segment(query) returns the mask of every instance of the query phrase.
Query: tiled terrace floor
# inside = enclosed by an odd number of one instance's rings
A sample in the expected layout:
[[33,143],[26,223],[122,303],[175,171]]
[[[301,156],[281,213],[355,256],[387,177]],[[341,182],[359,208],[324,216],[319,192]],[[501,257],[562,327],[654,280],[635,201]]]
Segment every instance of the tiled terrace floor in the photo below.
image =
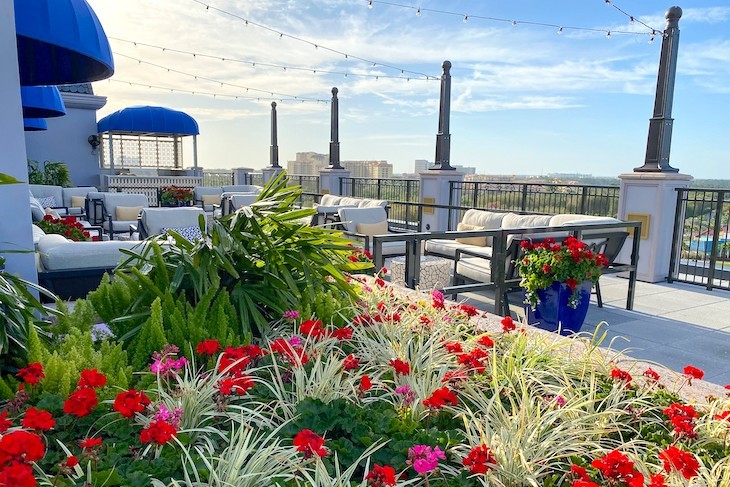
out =
[[[612,348],[623,351],[628,355],[639,359],[657,362],[671,369],[679,371],[686,365],[690,364],[705,370],[705,380],[722,385],[730,383],[730,292],[720,290],[708,291],[701,286],[678,283],[660,283],[654,284],[638,282],[633,310],[628,312],[625,308],[628,280],[614,276],[605,276],[600,279],[604,304],[603,308],[598,308],[594,296],[582,331],[593,331],[600,322],[607,322],[607,337],[603,345],[607,346],[613,341]],[[466,293],[459,296],[459,300],[465,300],[480,309],[493,312],[493,301],[488,293]],[[523,313],[518,305],[511,305],[512,316],[522,317]],[[516,293],[510,297],[515,301],[519,299]]]

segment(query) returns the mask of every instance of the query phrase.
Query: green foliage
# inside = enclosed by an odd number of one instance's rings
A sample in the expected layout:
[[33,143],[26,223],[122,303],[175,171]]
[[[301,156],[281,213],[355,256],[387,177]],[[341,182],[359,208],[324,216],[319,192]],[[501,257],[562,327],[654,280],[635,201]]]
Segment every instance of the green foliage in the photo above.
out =
[[71,329],[56,346],[41,347],[39,357],[36,345],[31,348],[31,355],[44,366],[45,379],[37,387],[38,393],[58,394],[65,397],[75,389],[81,371],[85,369],[96,369],[107,376],[107,385],[127,388],[132,379],[132,368],[128,363],[127,354],[122,345],[104,340],[99,343],[94,343],[90,331]]
[[353,302],[352,297],[348,294],[335,289],[330,289],[315,295],[313,300],[308,295],[304,295],[297,309],[302,317],[308,318],[314,316],[326,323],[330,323],[340,327],[344,326],[349,323],[354,316]]
[[136,296],[140,291],[139,286],[124,280],[116,279],[112,282],[110,276],[106,273],[102,278],[100,285],[96,290],[88,294],[87,298],[102,321],[108,324],[114,333],[118,336],[118,331],[111,322],[115,319],[126,315]]
[[68,168],[65,163],[61,162],[46,161],[42,164],[34,160],[28,160],[28,170],[29,184],[52,185],[66,187],[71,187],[70,173]]
[[[128,264],[135,264],[130,270],[117,270],[117,275],[139,286],[140,291],[127,314],[149,313],[149,307],[154,298],[167,292],[184,294],[195,307],[211,289],[227,291],[235,308],[241,338],[269,330],[269,322],[280,318],[285,311],[297,308],[301,300],[312,304],[318,295],[331,289],[356,297],[343,272],[361,269],[368,264],[350,262],[348,258],[352,251],[349,241],[336,232],[310,227],[301,222],[301,218],[312,215],[312,209],[296,209],[294,205],[301,194],[300,187],[287,187],[285,178],[280,176],[265,187],[255,203],[212,223],[209,235],[192,243],[173,233],[174,243],[163,248],[151,239],[143,251],[129,251]],[[204,222],[201,215],[200,226],[204,230]]]
[[29,332],[34,329],[39,330],[51,324],[47,317],[60,314],[52,308],[43,305],[33,292],[55,299],[53,294],[41,287],[3,270],[5,259],[0,256],[0,367],[5,368],[14,366],[18,360],[24,362],[27,356],[27,340]]

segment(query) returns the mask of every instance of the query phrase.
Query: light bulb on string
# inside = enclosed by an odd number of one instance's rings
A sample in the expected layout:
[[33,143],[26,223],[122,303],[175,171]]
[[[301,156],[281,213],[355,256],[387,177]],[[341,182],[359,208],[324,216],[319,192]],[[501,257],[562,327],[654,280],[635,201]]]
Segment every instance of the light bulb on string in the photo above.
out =
[[610,30],[608,31],[607,32],[606,36],[609,40],[611,37],[611,31]]
[[655,39],[655,35],[653,32],[648,42],[649,44],[653,44],[653,43]]
[[371,0],[369,0],[368,4],[368,8],[371,9],[373,8],[373,1]]
[[634,25],[635,23],[635,18],[632,16],[630,16],[630,25]]
[[468,23],[468,15],[465,15],[463,19],[464,24],[465,23]]
[[611,0],[604,0],[606,5],[610,6],[611,4],[612,6]]
[[562,34],[564,29],[562,28],[564,27],[560,26],[557,32],[558,35]]
[[421,11],[420,7],[418,7],[416,12],[416,16],[421,16]]
[[516,26],[518,22],[515,20],[514,20],[511,22],[512,26]]

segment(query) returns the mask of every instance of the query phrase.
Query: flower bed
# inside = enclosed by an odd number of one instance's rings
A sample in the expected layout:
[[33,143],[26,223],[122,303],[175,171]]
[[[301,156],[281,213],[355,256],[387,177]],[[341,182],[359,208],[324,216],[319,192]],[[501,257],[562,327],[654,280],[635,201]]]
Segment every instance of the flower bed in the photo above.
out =
[[[125,347],[106,341],[93,345],[88,331],[70,330],[64,346],[75,348],[76,365],[56,361],[65,351],[44,351],[36,333],[31,333],[28,364],[6,385],[16,391],[0,415],[0,485],[36,485],[31,476],[48,485],[229,485],[396,485],[597,486],[727,485],[730,478],[730,404],[724,396],[704,406],[687,404],[663,385],[665,381],[653,369],[631,373],[621,362],[610,363],[588,339],[569,339],[523,330],[509,318],[484,333],[474,327],[482,314],[471,306],[449,303],[436,291],[431,296],[401,295],[377,278],[364,278],[356,284],[362,300],[352,310],[347,325],[335,327],[292,311],[271,326],[271,332],[254,343],[225,345],[225,340],[207,338],[184,350],[164,344],[135,375],[125,366]],[[175,318],[153,311],[161,326],[146,339],[163,343],[173,332]],[[689,367],[679,387],[700,376],[702,371]],[[82,301],[78,313],[89,313]]]
[[41,221],[34,223],[47,234],[58,234],[74,241],[99,241],[99,236],[91,236],[89,231],[79,222],[75,216],[68,216],[58,219],[46,214]]

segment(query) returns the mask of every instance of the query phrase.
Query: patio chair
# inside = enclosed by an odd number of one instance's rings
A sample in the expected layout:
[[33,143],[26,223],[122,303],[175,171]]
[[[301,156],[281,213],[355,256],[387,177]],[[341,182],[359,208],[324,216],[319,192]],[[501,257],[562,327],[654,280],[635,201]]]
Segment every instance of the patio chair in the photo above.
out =
[[62,188],[63,205],[68,208],[68,211],[70,215],[80,216],[85,214],[85,204],[86,196],[91,192],[98,192],[97,187],[71,187],[69,188]]
[[177,208],[143,208],[140,213],[136,227],[137,235],[132,232],[131,239],[133,240],[137,239],[142,240],[154,235],[163,235],[168,229],[175,231],[185,238],[192,242],[202,237],[199,222],[199,216],[206,216],[202,208],[192,207],[181,207]]
[[221,197],[221,215],[226,215],[231,213],[244,206],[247,206],[254,202],[258,197],[259,193],[243,192],[224,192]]
[[102,205],[101,211],[103,216],[101,226],[109,233],[111,238],[116,234],[118,234],[130,232],[130,225],[135,225],[142,209],[149,207],[149,202],[147,196],[143,194],[117,193],[110,192],[104,192],[100,193],[89,193],[89,197],[93,199],[98,195],[101,195]]
[[260,186],[252,185],[230,185],[228,186],[222,186],[222,192],[227,193],[251,193],[258,194],[264,189]]
[[30,184],[29,186],[31,194],[38,202],[45,212],[45,208],[50,208],[54,210],[62,217],[69,214],[69,208],[64,203],[62,187],[53,185],[42,185]]
[[198,186],[193,189],[194,195],[194,203],[198,206],[202,207],[208,213],[215,211],[216,207],[221,205],[221,196],[223,192],[223,188],[219,186],[212,187],[202,186]]
[[[371,251],[371,241],[373,236],[391,234],[397,232],[391,232],[387,218],[387,213],[382,206],[374,206],[376,207],[358,208],[345,207],[338,210],[338,215],[340,220],[340,224],[343,229],[345,234],[363,245],[364,250]],[[383,242],[382,249],[382,257],[388,257],[402,255],[406,254],[406,241],[393,241],[391,242]]]

